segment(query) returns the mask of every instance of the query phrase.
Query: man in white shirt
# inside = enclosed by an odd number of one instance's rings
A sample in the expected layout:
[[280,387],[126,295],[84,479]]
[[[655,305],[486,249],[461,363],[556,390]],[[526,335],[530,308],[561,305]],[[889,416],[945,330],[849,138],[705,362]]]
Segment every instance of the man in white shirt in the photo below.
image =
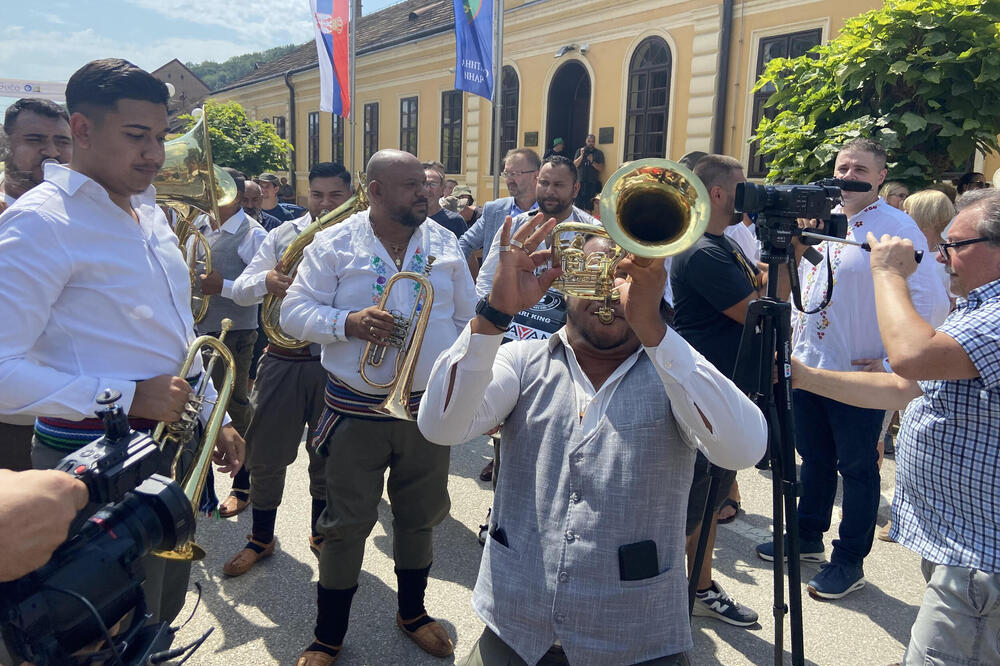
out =
[[[323,399],[326,373],[320,362],[320,346],[314,343],[299,349],[284,348],[270,341],[258,366],[258,377],[250,396],[252,414],[247,433],[247,460],[245,468],[250,471],[250,497],[253,519],[251,532],[247,544],[222,567],[225,575],[238,576],[247,572],[260,560],[273,554],[275,547],[274,527],[278,508],[282,499],[287,467],[296,459],[304,424],[309,426],[309,440],[314,434],[325,406]],[[324,161],[314,166],[309,173],[309,213],[297,219],[285,222],[268,234],[254,258],[233,285],[232,298],[239,305],[260,304],[268,293],[282,299],[292,281],[280,261],[289,245],[316,219],[342,205],[351,195],[350,175],[342,165]],[[312,499],[310,547],[319,556],[322,539],[317,530],[318,518],[326,506],[325,461],[308,445],[310,492]]]
[[[232,295],[234,282],[251,262],[267,235],[262,226],[244,211],[245,176],[237,170],[228,167],[227,171],[236,183],[237,195],[233,202],[219,208],[219,215],[223,222],[217,227],[206,225],[201,229],[211,249],[213,271],[200,277],[201,293],[211,298],[205,316],[195,325],[198,333],[219,336],[222,320],[227,318],[232,321],[232,328],[225,336],[224,343],[231,352],[235,361],[235,381],[227,410],[233,421],[233,426],[245,438],[251,415],[249,400],[249,378],[254,346],[257,336],[258,304],[241,305],[234,302]],[[234,478],[230,495],[219,504],[219,516],[228,517],[241,513],[249,504],[249,472],[244,466]],[[223,380],[225,367],[217,363],[213,373],[214,382],[218,383]]]
[[[802,457],[801,478],[802,489],[798,509],[801,560],[821,563],[824,559],[823,534],[829,529],[839,473],[843,480],[843,517],[828,565],[807,583],[810,594],[819,599],[838,599],[864,586],[863,561],[871,549],[875,529],[880,487],[876,447],[885,411],[855,407],[799,389],[794,395],[797,450]],[[817,247],[824,260],[815,265],[803,262],[799,269],[804,311],[793,315],[793,353],[809,366],[839,371],[856,370],[852,363],[860,359],[882,358],[885,352],[879,332],[869,254],[859,247],[827,242]],[[870,192],[843,192],[842,212],[849,218],[848,239],[863,242],[870,231],[878,237],[887,234],[910,239],[917,250],[927,251],[927,241],[911,217],[882,201],[877,192],[887,173],[885,148],[870,139],[857,139],[846,144],[836,156],[834,177],[871,184]],[[948,297],[929,259],[907,280],[915,309],[926,322],[940,323],[948,311]],[[827,288],[827,260],[831,263],[835,287],[830,303],[820,310]],[[756,547],[759,557],[773,561],[773,541]]]
[[[538,301],[562,270],[557,268],[535,275],[550,253],[536,250],[555,224],[537,216],[511,238],[509,220],[500,233],[502,250],[492,290],[477,308],[478,315],[435,364],[418,416],[421,431],[434,442],[452,446],[503,423],[504,461],[472,606],[487,625],[465,666],[550,663],[684,664],[691,641],[684,567],[684,515],[697,447],[716,464],[733,469],[751,466],[765,451],[766,425],[762,414],[736,386],[664,324],[659,311],[666,275],[662,260],[642,263],[627,259],[619,266],[631,280],[618,279],[620,298],[610,325],[595,317],[601,302],[568,297],[567,325],[548,340],[518,341],[499,347],[512,315]],[[606,239],[591,238],[583,248],[588,252],[609,249]]]
[[[388,489],[393,515],[393,548],[398,586],[398,626],[426,652],[443,657],[454,653],[448,633],[424,610],[424,596],[432,559],[432,530],[447,514],[450,504],[447,489],[449,450],[432,445],[420,434],[415,422],[392,418],[375,411],[388,390],[373,387],[360,376],[360,364],[368,342],[374,350],[388,342],[394,328],[393,309],[407,318],[418,309],[416,283],[404,280],[391,290],[384,311],[378,307],[388,280],[400,270],[426,274],[433,287],[433,303],[413,375],[410,408],[415,409],[437,355],[449,347],[474,314],[474,287],[456,236],[427,217],[427,194],[424,169],[414,155],[396,150],[378,151],[367,164],[369,209],[319,233],[305,251],[293,284],[289,287],[281,309],[281,328],[294,337],[322,344],[321,363],[329,374],[325,397],[327,408],[314,441],[326,459],[327,507],[320,519],[320,532],[324,539],[321,555],[315,639],[298,659],[297,666],[328,666],[338,657],[347,628],[351,602],[357,586],[366,540],[376,522],[385,471],[389,468]],[[375,383],[394,382],[396,349],[390,346],[380,368],[368,367],[365,374]]]
[[[0,330],[0,414],[38,414],[33,459],[36,466],[51,467],[66,454],[101,434],[96,401],[106,387],[121,393],[120,403],[135,429],[151,429],[157,421],[177,422],[192,390],[187,378],[175,376],[194,338],[188,270],[174,236],[156,202],[152,182],[164,160],[163,140],[168,130],[166,85],[125,60],[109,59],[90,62],[70,77],[66,91],[75,151],[70,166],[46,164],[45,181],[22,196],[0,218],[0,274],[4,275],[4,289],[0,291],[0,308],[6,323]],[[147,600],[155,618],[170,622],[183,604],[191,564],[144,558]],[[220,430],[215,457],[222,471],[233,472],[243,463],[243,441],[228,424]],[[205,396],[214,401],[214,389]]]
[[[72,158],[72,139],[66,110],[52,101],[38,98],[24,98],[16,101],[5,110],[4,131],[7,138],[7,154],[4,164],[4,171],[0,176],[0,190],[3,196],[0,206],[0,213],[25,192],[43,181],[42,164],[46,159],[66,163]],[[34,419],[32,415],[0,417],[0,442],[5,443],[0,449],[0,469],[26,470],[31,468],[30,453]]]

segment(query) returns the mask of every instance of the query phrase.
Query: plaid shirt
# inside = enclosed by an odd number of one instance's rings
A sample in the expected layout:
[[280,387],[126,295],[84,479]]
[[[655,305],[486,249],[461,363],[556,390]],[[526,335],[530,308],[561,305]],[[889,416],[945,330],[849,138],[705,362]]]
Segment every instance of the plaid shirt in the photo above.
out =
[[980,374],[977,379],[919,382],[924,395],[910,403],[903,418],[897,455],[896,489],[891,537],[933,563],[973,568],[1000,574],[1000,279],[974,289],[938,329],[960,343]]

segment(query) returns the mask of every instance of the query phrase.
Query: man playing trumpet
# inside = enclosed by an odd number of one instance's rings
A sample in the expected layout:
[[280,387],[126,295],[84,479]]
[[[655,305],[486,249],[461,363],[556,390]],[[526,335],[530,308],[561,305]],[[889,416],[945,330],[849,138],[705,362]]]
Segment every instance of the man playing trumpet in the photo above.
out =
[[[319,531],[324,540],[321,552],[315,639],[298,659],[298,666],[328,666],[339,656],[363,559],[365,542],[377,520],[385,473],[389,468],[388,491],[393,513],[393,548],[398,586],[398,626],[426,652],[443,657],[453,653],[453,645],[444,629],[425,612],[424,595],[432,560],[432,529],[447,515],[450,505],[447,489],[449,450],[426,441],[413,421],[397,419],[374,411],[384,398],[385,389],[374,388],[362,378],[360,363],[367,363],[366,345],[383,350],[394,330],[394,316],[379,306],[385,292],[386,308],[416,315],[421,294],[412,280],[401,281],[387,293],[386,284],[393,274],[403,270],[427,276],[433,288],[433,301],[412,380],[411,407],[415,408],[436,357],[451,345],[474,314],[474,286],[456,236],[427,217],[426,175],[419,161],[409,153],[385,149],[373,155],[367,166],[369,209],[317,234],[306,250],[294,281],[289,288],[281,309],[281,328],[290,335],[322,345],[321,362],[329,374],[325,398],[327,408],[314,441],[326,459],[327,506],[319,521]],[[378,384],[392,381],[396,350],[388,347],[381,367],[366,366],[366,374]]]
[[[489,295],[457,341],[435,362],[418,417],[420,429],[431,441],[453,446],[502,423],[505,452],[473,605],[487,627],[467,660],[466,665],[534,664],[548,657],[554,663],[683,664],[692,643],[687,608],[684,544],[685,507],[697,448],[714,463],[734,470],[752,465],[765,451],[766,427],[762,414],[736,387],[664,323],[659,310],[666,277],[662,259],[644,263],[627,256],[619,265],[630,280],[616,279],[619,297],[608,325],[596,316],[602,301],[568,298],[567,325],[549,340],[518,341],[499,347],[512,314],[535,304],[562,271],[559,267],[534,275],[551,254],[537,249],[556,224],[538,214],[511,237],[509,217],[501,232],[498,266]],[[591,236],[584,245],[584,252],[610,251],[611,241]]]

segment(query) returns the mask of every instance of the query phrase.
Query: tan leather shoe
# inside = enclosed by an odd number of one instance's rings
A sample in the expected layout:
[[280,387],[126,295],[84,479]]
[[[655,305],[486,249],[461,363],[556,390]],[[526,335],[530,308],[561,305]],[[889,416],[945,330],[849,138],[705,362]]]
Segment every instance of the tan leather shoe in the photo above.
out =
[[234,516],[245,510],[249,505],[249,500],[242,500],[231,494],[224,500],[220,504],[218,509],[220,517],[225,518]]
[[276,542],[276,538],[272,538],[268,544],[254,539],[252,535],[247,536],[248,541],[262,548],[261,552],[257,552],[250,548],[245,547],[224,564],[223,569],[223,573],[228,576],[233,577],[239,576],[250,570],[259,561],[272,555],[274,551]]
[[411,633],[405,626],[427,616],[425,613],[405,623],[397,612],[396,621],[400,629],[424,651],[436,657],[446,657],[454,654],[454,645],[444,628],[436,620],[421,626]]
[[307,650],[302,653],[296,662],[296,666],[329,666],[338,660],[342,646],[330,646],[324,643],[315,640],[314,642],[337,651],[333,656],[323,651],[313,651]]
[[878,539],[886,542],[895,543],[895,540],[890,537],[889,533],[891,529],[892,523],[890,520],[886,525],[881,528],[877,531],[876,536]]
[[322,547],[324,540],[324,536],[315,536],[309,535],[309,546],[311,550],[318,559],[320,556]]

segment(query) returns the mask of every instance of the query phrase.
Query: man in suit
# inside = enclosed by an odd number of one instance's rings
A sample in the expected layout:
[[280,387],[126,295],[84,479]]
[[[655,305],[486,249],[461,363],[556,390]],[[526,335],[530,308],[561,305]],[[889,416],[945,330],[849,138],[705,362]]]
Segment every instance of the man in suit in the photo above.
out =
[[506,216],[515,217],[534,208],[536,199],[536,188],[541,162],[536,152],[528,148],[516,148],[508,152],[504,161],[504,170],[501,175],[505,178],[509,196],[488,202],[484,205],[482,215],[460,238],[460,246],[466,257],[480,250],[484,258]]

